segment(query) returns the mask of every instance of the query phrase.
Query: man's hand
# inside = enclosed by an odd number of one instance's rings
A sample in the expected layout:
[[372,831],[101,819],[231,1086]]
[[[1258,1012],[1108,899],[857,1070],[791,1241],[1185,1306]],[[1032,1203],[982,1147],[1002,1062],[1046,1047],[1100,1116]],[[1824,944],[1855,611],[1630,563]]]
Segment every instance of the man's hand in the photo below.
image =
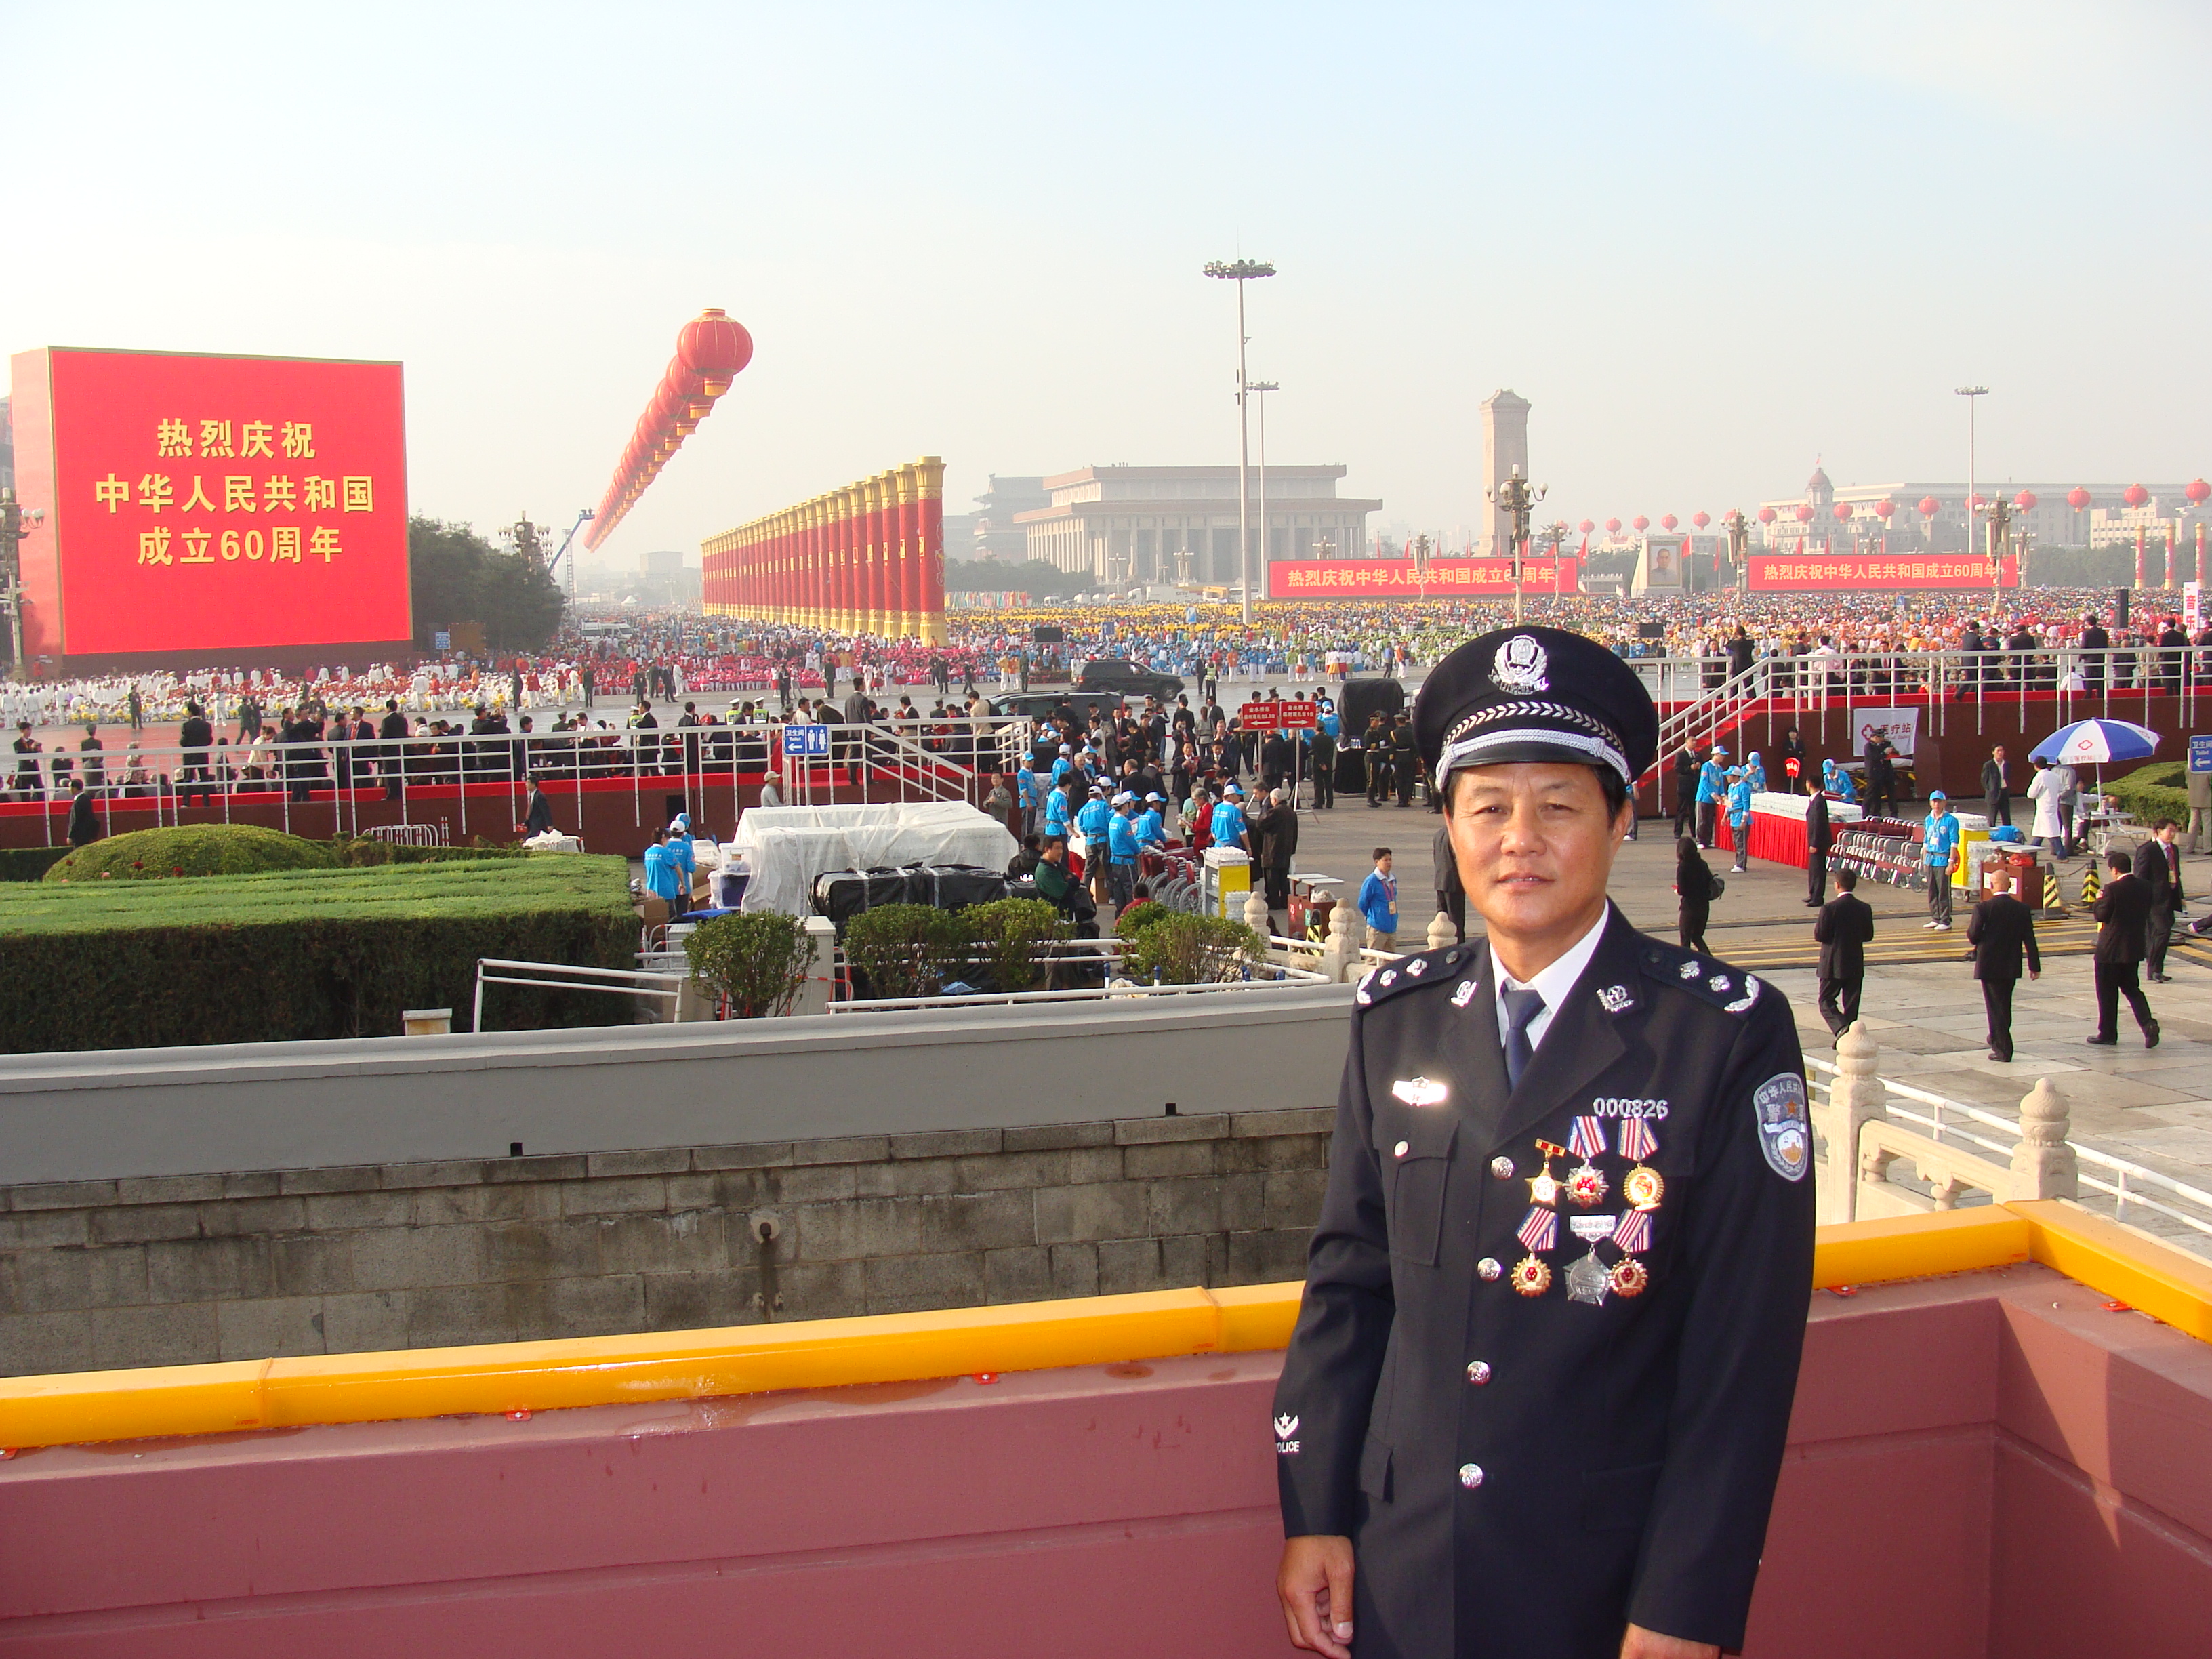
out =
[[1659,1633],[1632,1624],[1626,1629],[1620,1651],[1620,1659],[1718,1659],[1720,1650],[1716,1645],[1696,1643]]
[[2039,980],[2039,969],[2031,969],[2028,971],[2028,978],[2032,981]]
[[1293,1646],[1335,1659],[1352,1659],[1354,1557],[1350,1539],[1340,1535],[1304,1535],[1287,1539],[1279,1570],[1278,1589]]

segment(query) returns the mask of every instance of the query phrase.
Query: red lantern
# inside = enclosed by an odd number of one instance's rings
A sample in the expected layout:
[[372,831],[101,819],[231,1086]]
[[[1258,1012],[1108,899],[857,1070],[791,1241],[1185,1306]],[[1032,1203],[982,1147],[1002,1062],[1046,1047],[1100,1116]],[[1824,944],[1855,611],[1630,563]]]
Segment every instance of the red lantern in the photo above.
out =
[[1852,514],[1852,507],[1847,503],[1839,501],[1833,504],[1832,510],[1833,518],[1839,522],[1848,521]]
[[1645,515],[1638,514],[1632,522],[1633,527],[1639,534],[1648,530],[1650,521]]
[[2014,497],[2014,506],[2021,512],[2033,511],[2039,503],[2039,498],[2030,490],[2023,489]]
[[2187,499],[2193,504],[2202,505],[2209,497],[2212,497],[2212,484],[2201,477],[2191,482],[2185,487],[2185,493]]
[[2078,512],[2088,507],[2092,499],[2091,493],[2082,487],[2077,486],[2069,492],[2066,500],[2069,507]]
[[1771,525],[1776,521],[1778,516],[1773,507],[1763,506],[1756,514],[1757,520],[1763,525]]
[[1617,517],[1608,518],[1606,523],[1606,527],[1609,534],[1618,535],[1622,527],[1622,521]]
[[717,398],[728,390],[731,380],[748,365],[755,347],[750,333],[720,308],[708,308],[679,331],[676,356],[684,368],[700,378],[705,397]]
[[1814,515],[1814,509],[1809,503],[1801,503],[1795,508],[1795,515],[1800,523],[1808,523]]
[[1582,534],[1587,535],[1595,531],[1595,526],[1593,520],[1585,519],[1579,523],[1579,530]]
[[2123,493],[2123,500],[2129,507],[2138,508],[2146,504],[2149,499],[2149,493],[2145,487],[2139,483],[2135,483],[2129,486]]
[[1932,495],[1923,498],[1917,504],[1917,511],[1926,519],[1931,520],[1940,510],[1940,502]]
[[1886,522],[1893,516],[1897,509],[1895,502],[1889,498],[1885,497],[1875,504],[1873,511]]
[[1675,516],[1670,513],[1662,516],[1660,522],[1662,529],[1671,532],[1677,528],[1679,521]]
[[1699,510],[1692,515],[1691,522],[1696,529],[1704,530],[1711,524],[1710,515],[1703,510]]

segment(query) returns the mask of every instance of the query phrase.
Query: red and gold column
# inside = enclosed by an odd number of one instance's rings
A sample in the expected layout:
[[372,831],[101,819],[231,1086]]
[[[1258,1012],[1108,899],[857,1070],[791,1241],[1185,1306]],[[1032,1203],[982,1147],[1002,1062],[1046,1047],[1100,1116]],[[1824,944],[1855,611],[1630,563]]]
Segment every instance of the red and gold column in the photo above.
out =
[[856,635],[866,630],[866,569],[870,550],[870,538],[865,514],[865,492],[859,484],[848,484],[839,491],[842,514],[845,521],[848,553],[847,580],[847,631]]
[[936,646],[947,641],[945,612],[942,489],[945,467],[940,457],[923,457],[915,464],[920,512],[918,568],[921,580],[919,634],[924,642]]
[[867,479],[860,488],[867,507],[869,534],[866,537],[861,590],[862,628],[872,636],[881,637],[884,632],[884,538],[883,532],[881,477]]
[[890,590],[889,635],[900,641],[911,637],[915,628],[914,597],[915,497],[910,468],[901,466],[881,475],[886,496],[886,545]]
[[824,503],[834,558],[832,581],[832,629],[841,634],[850,630],[853,610],[852,583],[856,531],[847,507],[848,492],[840,489],[825,497]]

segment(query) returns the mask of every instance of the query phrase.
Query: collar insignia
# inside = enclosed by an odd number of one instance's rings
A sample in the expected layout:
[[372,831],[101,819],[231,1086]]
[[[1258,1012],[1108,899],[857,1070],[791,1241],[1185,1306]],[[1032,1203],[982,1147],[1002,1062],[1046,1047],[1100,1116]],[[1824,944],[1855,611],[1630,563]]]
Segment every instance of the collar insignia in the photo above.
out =
[[1628,1007],[1632,1001],[1632,995],[1625,986],[1613,985],[1602,988],[1597,993],[1599,1001],[1602,1008],[1609,1013],[1618,1014]]

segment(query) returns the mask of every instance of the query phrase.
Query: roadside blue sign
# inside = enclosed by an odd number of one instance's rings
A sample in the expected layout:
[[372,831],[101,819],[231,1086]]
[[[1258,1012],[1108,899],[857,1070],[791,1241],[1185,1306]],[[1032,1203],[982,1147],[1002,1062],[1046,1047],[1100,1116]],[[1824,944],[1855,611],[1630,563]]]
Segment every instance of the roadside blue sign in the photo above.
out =
[[2189,739],[2188,770],[2191,772],[2212,772],[2212,735],[2191,736]]
[[782,753],[787,757],[825,757],[830,753],[829,730],[825,726],[810,725],[788,725],[783,729]]

